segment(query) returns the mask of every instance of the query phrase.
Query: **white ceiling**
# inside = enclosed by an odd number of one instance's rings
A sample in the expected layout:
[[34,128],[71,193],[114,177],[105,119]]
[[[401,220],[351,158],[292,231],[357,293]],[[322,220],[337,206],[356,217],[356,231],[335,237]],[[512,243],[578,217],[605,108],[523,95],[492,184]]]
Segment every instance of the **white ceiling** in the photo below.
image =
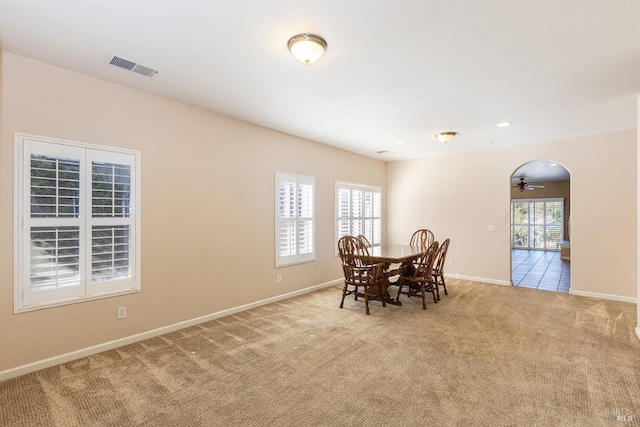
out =
[[[64,1],[0,0],[0,45],[4,50],[133,88],[171,98],[277,130],[387,161],[430,156],[636,128],[636,101],[640,88],[640,0],[417,0],[276,1],[272,0],[151,1],[87,0]],[[287,39],[303,31],[318,34],[328,41],[327,53],[315,64],[307,68],[296,61],[287,50]],[[104,64],[110,52],[162,70],[152,79]],[[460,134],[449,144],[438,143],[433,134],[453,130]],[[513,121],[511,127],[497,128],[498,122]],[[391,151],[386,155],[375,154],[382,150]]]
[[570,180],[570,173],[565,167],[555,162],[546,160],[536,160],[523,165],[514,172],[511,179],[512,184],[517,184],[520,180],[520,178],[524,178],[527,183],[554,181],[563,181]]

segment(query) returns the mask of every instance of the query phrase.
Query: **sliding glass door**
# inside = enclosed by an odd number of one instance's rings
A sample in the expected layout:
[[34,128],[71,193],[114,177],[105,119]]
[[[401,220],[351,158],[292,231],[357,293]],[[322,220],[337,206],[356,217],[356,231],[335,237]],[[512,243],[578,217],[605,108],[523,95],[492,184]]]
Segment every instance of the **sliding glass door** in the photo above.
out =
[[536,249],[559,250],[560,246],[560,242],[564,240],[563,231],[564,218],[563,217],[563,198],[555,199],[522,199],[512,200],[511,207],[511,244],[512,248],[524,249]]

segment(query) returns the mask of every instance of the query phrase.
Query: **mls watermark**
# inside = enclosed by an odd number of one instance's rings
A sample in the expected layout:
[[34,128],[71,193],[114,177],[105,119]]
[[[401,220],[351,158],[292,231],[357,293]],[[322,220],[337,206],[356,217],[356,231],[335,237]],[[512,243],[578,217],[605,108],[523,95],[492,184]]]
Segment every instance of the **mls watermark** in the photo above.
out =
[[610,421],[620,422],[631,423],[637,418],[631,409],[617,408],[613,408],[611,409],[607,409],[604,419]]

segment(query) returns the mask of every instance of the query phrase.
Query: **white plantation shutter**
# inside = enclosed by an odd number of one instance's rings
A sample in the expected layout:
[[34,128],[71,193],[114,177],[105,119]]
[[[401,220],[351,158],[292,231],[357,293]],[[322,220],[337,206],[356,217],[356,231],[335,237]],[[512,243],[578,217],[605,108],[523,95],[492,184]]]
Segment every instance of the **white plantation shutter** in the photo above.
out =
[[314,204],[315,194],[315,178],[276,172],[276,267],[294,263],[310,261],[315,259],[315,208]]
[[350,231],[351,227],[350,222],[350,197],[351,193],[350,189],[346,188],[338,188],[337,191],[337,227],[336,225],[338,240],[342,237],[346,235],[350,235]]
[[361,234],[365,236],[373,246],[377,246],[381,244],[381,216],[382,212],[381,201],[381,188],[341,182],[336,182],[336,247],[339,239],[346,235],[351,235],[356,236]]
[[16,212],[19,226],[16,236],[16,312],[139,289],[139,272],[136,261],[139,257],[137,241],[137,166],[140,154],[132,152],[118,152],[105,148],[18,134],[16,138]]
[[90,217],[91,229],[90,244],[91,250],[90,269],[91,273],[90,290],[91,294],[101,294],[113,292],[128,286],[134,286],[135,248],[135,240],[132,233],[135,228],[135,213],[133,207],[135,195],[134,189],[135,179],[136,155],[118,152],[104,152],[92,150],[86,154],[91,166],[91,213]]
[[20,146],[24,149],[20,163],[20,173],[16,180],[18,184],[17,197],[21,197],[24,203],[16,204],[17,214],[23,227],[19,229],[17,243],[21,243],[16,251],[17,272],[16,276],[20,278],[16,291],[21,307],[42,305],[51,301],[60,301],[82,297],[84,283],[82,279],[83,270],[81,241],[84,237],[80,208],[80,196],[85,187],[80,179],[85,167],[81,161],[83,154],[80,148],[45,143],[40,141],[28,139]]

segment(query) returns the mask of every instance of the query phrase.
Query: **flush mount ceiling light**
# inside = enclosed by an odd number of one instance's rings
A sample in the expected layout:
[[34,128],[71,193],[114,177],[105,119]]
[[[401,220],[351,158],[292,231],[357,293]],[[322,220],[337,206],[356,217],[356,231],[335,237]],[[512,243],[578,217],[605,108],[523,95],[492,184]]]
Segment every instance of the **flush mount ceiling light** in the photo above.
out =
[[457,134],[456,132],[443,132],[435,135],[438,140],[443,143],[447,143],[451,141]]
[[513,123],[511,122],[503,122],[496,125],[499,127],[507,127],[511,125]]
[[306,65],[314,64],[324,53],[327,47],[327,43],[323,38],[316,35],[304,33],[305,34],[300,34],[293,37],[288,41],[288,48],[296,59],[300,62]]

